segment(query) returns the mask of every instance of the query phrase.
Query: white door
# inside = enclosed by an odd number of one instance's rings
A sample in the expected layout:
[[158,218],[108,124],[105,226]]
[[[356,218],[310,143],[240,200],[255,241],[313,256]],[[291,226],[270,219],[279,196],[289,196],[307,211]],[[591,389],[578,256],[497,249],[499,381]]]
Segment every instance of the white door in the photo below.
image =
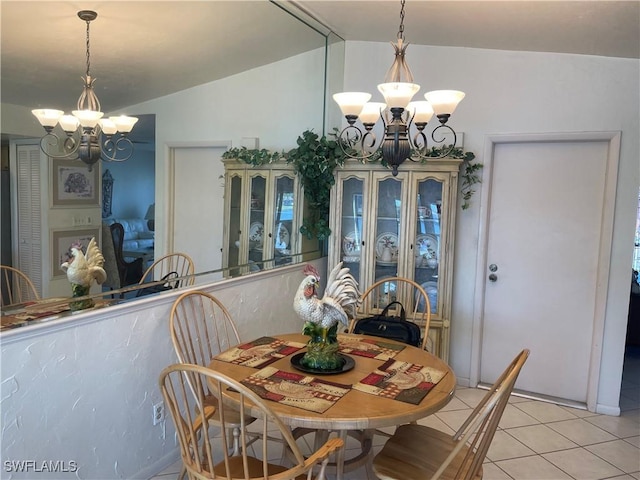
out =
[[531,354],[518,380],[516,389],[586,403],[593,372],[589,371],[599,358],[601,343],[596,341],[602,326],[602,307],[606,293],[606,276],[603,272],[604,251],[610,248],[611,226],[611,175],[610,138],[597,141],[541,141],[494,144],[491,179],[487,197],[486,251],[479,275],[484,275],[484,301],[480,364],[480,382],[492,384],[512,358],[523,348],[530,348]]
[[[226,142],[223,146],[187,147],[173,148],[171,157],[172,199],[170,206],[170,227],[169,252],[186,252],[194,262],[196,273],[220,269],[222,265],[224,202],[224,166],[220,157],[228,147]],[[206,281],[213,280],[208,276]]]

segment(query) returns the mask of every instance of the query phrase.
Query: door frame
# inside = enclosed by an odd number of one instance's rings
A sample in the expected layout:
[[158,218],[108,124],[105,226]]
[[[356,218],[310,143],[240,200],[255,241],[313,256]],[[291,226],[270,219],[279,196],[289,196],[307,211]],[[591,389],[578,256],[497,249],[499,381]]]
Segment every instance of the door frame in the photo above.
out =
[[613,229],[621,132],[617,131],[603,132],[551,133],[541,134],[502,134],[486,135],[483,159],[483,184],[479,218],[479,236],[474,300],[470,373],[470,386],[474,387],[478,385],[480,377],[485,288],[487,283],[486,276],[489,221],[491,207],[490,202],[493,177],[493,161],[496,145],[503,144],[543,142],[541,143],[571,142],[608,142],[608,152],[604,187],[602,227],[598,257],[597,282],[593,323],[594,328],[592,337],[587,392],[587,407],[590,412],[596,410],[604,332],[605,318],[612,247]]

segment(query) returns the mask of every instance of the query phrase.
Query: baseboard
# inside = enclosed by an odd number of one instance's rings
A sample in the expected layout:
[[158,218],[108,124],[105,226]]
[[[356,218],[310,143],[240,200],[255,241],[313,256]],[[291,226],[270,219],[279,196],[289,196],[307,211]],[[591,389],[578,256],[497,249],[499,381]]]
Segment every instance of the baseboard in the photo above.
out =
[[141,479],[150,479],[155,476],[161,473],[180,459],[180,451],[177,446],[176,449],[168,453],[162,457],[156,462],[146,467],[130,478]]
[[621,412],[619,407],[614,407],[606,405],[598,404],[596,406],[596,413],[614,416],[620,416]]
[[[510,395],[515,396],[559,405],[583,410],[587,410],[587,407],[585,403],[563,398],[526,391],[524,390],[514,389]],[[478,388],[487,390],[491,388],[491,384],[479,383]]]

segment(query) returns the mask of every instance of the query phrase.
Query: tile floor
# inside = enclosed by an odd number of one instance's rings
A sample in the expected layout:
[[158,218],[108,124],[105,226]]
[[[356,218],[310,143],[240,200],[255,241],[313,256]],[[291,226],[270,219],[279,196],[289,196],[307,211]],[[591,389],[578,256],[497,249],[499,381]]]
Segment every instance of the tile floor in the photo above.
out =
[[[619,417],[600,415],[581,410],[513,396],[504,414],[489,451],[484,466],[484,480],[504,480],[615,479],[640,480],[640,347],[628,348],[625,360],[620,404],[622,413]],[[441,411],[419,422],[452,434],[486,392],[477,389],[459,388],[453,400]],[[182,462],[178,462],[151,480],[164,480],[177,477]],[[374,480],[364,468],[347,473],[344,479],[357,480]],[[386,438],[376,435],[374,442],[376,452],[381,448]],[[348,441],[347,449],[356,448],[357,444]]]

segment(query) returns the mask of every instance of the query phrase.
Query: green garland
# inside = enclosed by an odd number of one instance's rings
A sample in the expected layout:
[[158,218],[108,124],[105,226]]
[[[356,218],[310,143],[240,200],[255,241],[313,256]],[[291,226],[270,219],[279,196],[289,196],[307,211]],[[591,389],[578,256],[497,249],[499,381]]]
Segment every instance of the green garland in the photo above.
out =
[[[260,166],[283,160],[292,164],[302,184],[308,212],[299,231],[310,239],[325,240],[331,233],[329,226],[330,192],[335,182],[334,173],[335,168],[343,165],[348,156],[344,154],[337,140],[330,140],[323,136],[322,137],[310,130],[305,130],[297,140],[297,147],[287,152],[273,152],[263,149],[231,148],[223,154],[223,158],[236,159],[253,166]],[[460,189],[463,202],[461,207],[464,211],[469,208],[471,198],[475,192],[473,185],[480,182],[479,172],[483,165],[479,163],[471,163],[475,156],[472,152],[466,152],[456,147],[448,156],[452,158],[462,159],[462,163],[460,176],[462,180]],[[442,149],[433,147],[426,156],[437,157],[441,155]],[[385,164],[380,155],[374,155],[366,162],[371,163],[378,161]],[[330,136],[337,139],[337,128]],[[428,161],[423,158],[422,163]]]

